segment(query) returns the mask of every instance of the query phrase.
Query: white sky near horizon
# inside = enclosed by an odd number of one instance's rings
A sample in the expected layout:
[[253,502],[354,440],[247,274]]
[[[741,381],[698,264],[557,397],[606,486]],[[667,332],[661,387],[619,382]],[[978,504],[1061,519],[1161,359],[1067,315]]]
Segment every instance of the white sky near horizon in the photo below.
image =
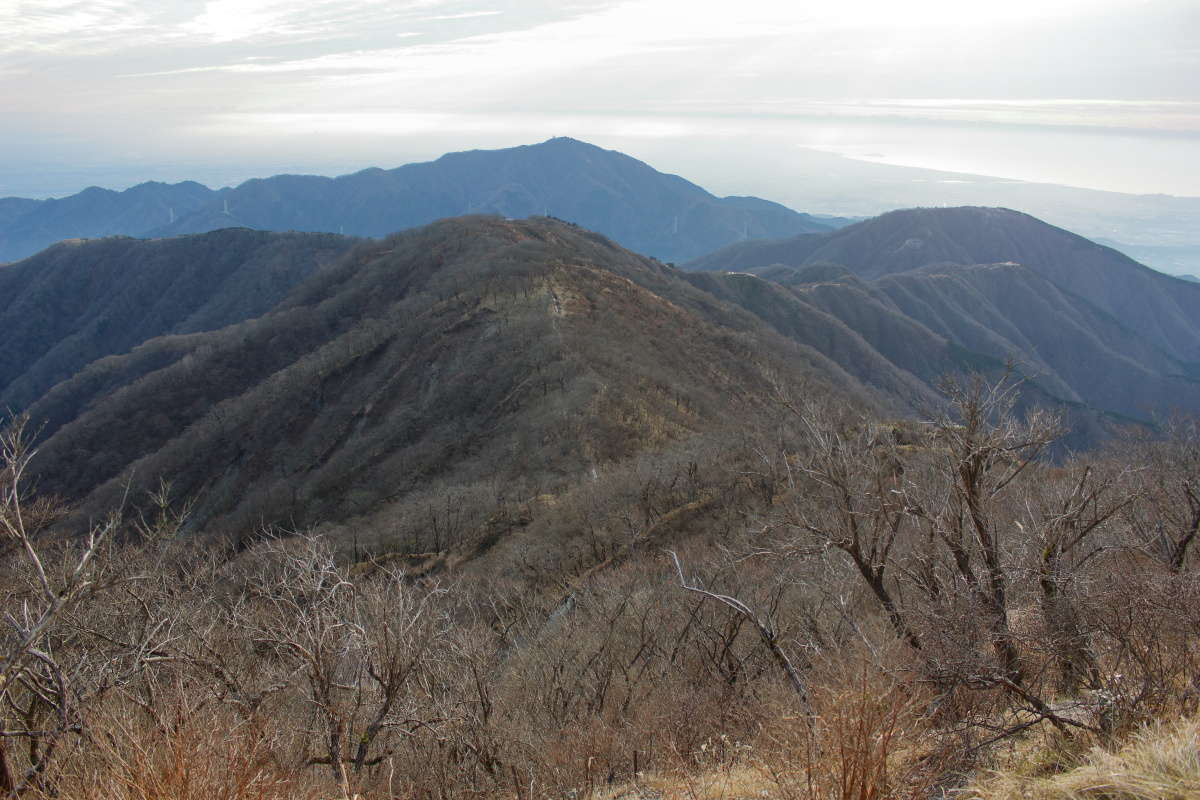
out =
[[[805,148],[870,160],[1130,192],[1200,195],[1200,3],[1195,0],[946,0],[718,3],[676,0],[0,0],[0,197],[7,174],[35,184],[39,175],[106,174],[110,185],[189,177],[185,170],[274,172],[283,164],[314,173],[399,164],[469,147],[503,147],[567,135],[622,150],[720,192],[762,194],[771,163],[798,163]],[[753,147],[755,162],[734,180],[714,161]]]

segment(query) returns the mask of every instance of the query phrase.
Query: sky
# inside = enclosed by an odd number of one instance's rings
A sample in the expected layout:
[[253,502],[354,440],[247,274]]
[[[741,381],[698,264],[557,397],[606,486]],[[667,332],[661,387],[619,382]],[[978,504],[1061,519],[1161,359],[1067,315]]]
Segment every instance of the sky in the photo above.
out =
[[506,147],[567,135],[626,152],[720,193],[760,194],[780,164],[797,173],[817,154],[1127,192],[1200,196],[1200,2],[1196,0],[847,0],[811,2],[656,0],[0,0],[0,195],[47,196],[77,191],[92,182],[118,189],[145,180],[197,179],[214,186],[283,171],[336,174],[372,166],[391,167],[461,149]]

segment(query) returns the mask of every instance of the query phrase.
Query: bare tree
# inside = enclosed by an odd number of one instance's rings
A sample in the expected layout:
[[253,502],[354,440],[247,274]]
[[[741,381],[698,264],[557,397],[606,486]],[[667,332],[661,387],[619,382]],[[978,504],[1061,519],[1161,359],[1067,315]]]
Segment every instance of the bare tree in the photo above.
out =
[[1139,534],[1146,552],[1176,573],[1184,572],[1200,532],[1200,420],[1193,417],[1175,416],[1165,423],[1161,435],[1150,437],[1143,434],[1121,444],[1133,451],[1137,459],[1143,466],[1139,473],[1143,501],[1132,508],[1127,520]]
[[910,480],[906,508],[921,520],[949,557],[951,571],[968,593],[986,621],[986,629],[999,666],[999,682],[1019,688],[1026,681],[1017,643],[1009,624],[1009,571],[1005,564],[1007,540],[1017,533],[1006,521],[999,508],[1018,481],[1064,432],[1058,417],[1036,408],[1021,417],[1014,412],[1021,384],[1009,374],[993,384],[980,375],[943,382],[942,387],[950,403],[949,411],[933,421],[928,474],[921,476],[923,487]]
[[1071,694],[1086,680],[1096,689],[1101,683],[1098,664],[1081,624],[1074,591],[1080,582],[1079,574],[1092,558],[1105,550],[1105,544],[1098,540],[1100,532],[1124,509],[1134,502],[1136,495],[1128,489],[1124,472],[1110,473],[1089,463],[1073,462],[1046,479],[1032,482],[1024,490],[1024,524],[1018,519],[1014,523],[1033,535],[1037,550],[1036,571],[1043,615],[1050,644],[1056,656],[1063,691]]
[[[28,417],[18,417],[0,435],[0,532],[16,549],[19,566],[8,571],[3,601],[6,629],[0,643],[0,795],[16,797],[41,780],[62,736],[80,729],[78,709],[71,705],[63,668],[45,644],[50,627],[93,586],[93,562],[105,537],[112,531],[112,521],[90,531],[82,548],[74,552],[70,567],[60,576],[48,567],[34,539],[34,530],[26,509],[24,477],[35,451],[28,446],[27,435]],[[21,774],[14,771],[9,752],[9,742],[24,739],[29,743],[28,768]],[[43,703],[56,713],[43,730],[28,724],[42,720],[36,709]]]
[[783,549],[836,549],[848,558],[884,611],[897,636],[915,650],[922,650],[921,640],[894,593],[890,575],[897,544],[915,526],[903,486],[904,460],[892,436],[883,426],[861,418],[838,421],[826,406],[811,403],[787,404],[804,442],[803,450],[784,462],[796,464],[788,478],[790,491],[782,521],[785,534]]
[[811,707],[808,688],[792,660],[782,646],[778,632],[770,614],[758,613],[745,602],[732,596],[710,591],[692,581],[688,581],[684,574],[682,565],[676,553],[668,550],[675,566],[680,585],[683,589],[706,599],[714,601],[731,609],[741,618],[751,623],[759,637],[783,672],[796,694],[802,708],[808,711]]
[[[1018,636],[1012,627],[1012,583],[1021,573],[1020,556],[1033,543],[1040,543],[1043,602],[1058,629],[1062,669],[1087,671],[1087,654],[1062,588],[1067,567],[1083,554],[1083,542],[1122,508],[1125,501],[1110,499],[1111,482],[1086,471],[1064,490],[1038,495],[1040,504],[1031,505],[1024,491],[1029,479],[1043,480],[1049,468],[1042,458],[1064,431],[1058,417],[1040,410],[1017,411],[1020,386],[1011,371],[994,383],[978,375],[942,382],[948,405],[926,422],[887,425],[811,403],[787,404],[799,433],[796,451],[787,456],[789,491],[778,519],[776,552],[813,556],[834,551],[847,559],[885,616],[895,635],[923,660],[926,674],[949,692],[958,686],[979,689],[1000,687],[1021,704],[1067,733],[1072,723],[1053,711],[1030,684]],[[1027,509],[1024,528],[1014,513],[1024,501]],[[990,659],[979,652],[980,639],[988,644]]]
[[270,648],[277,658],[294,665],[302,676],[303,698],[321,720],[324,754],[309,758],[309,763],[327,765],[344,797],[351,797],[352,775],[382,759],[371,752],[386,730],[412,734],[436,721],[403,705],[416,671],[424,664],[431,648],[446,632],[446,618],[436,602],[445,592],[439,588],[419,589],[408,584],[402,573],[378,566],[372,575],[357,579],[335,562],[332,547],[314,536],[302,536],[268,542],[261,570],[253,579],[250,590],[253,601],[242,624],[253,641]]

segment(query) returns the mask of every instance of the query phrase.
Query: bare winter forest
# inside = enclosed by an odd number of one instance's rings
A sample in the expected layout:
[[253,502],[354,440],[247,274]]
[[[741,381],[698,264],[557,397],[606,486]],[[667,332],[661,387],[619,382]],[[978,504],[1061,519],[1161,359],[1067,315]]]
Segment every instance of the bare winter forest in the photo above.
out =
[[[432,490],[408,547],[273,526],[237,539],[185,535],[190,504],[167,484],[94,517],[84,537],[62,537],[55,524],[70,510],[28,480],[35,430],[20,417],[4,431],[0,508],[0,796],[11,798],[424,798],[778,798],[782,800],[924,798],[955,791],[982,798],[1180,798],[1197,796],[1195,716],[1200,695],[1200,599],[1195,540],[1200,529],[1200,425],[1186,417],[1130,432],[1101,449],[1074,456],[1055,446],[1066,432],[1059,417],[1018,406],[1019,381],[976,377],[942,383],[946,410],[921,421],[888,421],[850,411],[827,395],[775,397],[773,423],[652,464],[624,461],[562,493],[521,502]],[[534,517],[560,532],[552,547],[533,535],[493,550],[488,533]]]

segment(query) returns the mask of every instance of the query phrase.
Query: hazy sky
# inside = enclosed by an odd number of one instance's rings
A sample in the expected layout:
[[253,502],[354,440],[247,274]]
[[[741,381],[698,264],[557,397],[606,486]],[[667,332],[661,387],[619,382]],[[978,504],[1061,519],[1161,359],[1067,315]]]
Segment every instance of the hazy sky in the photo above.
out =
[[[848,0],[774,3],[755,0],[578,0],[0,0],[0,194],[58,194],[94,182],[119,187],[143,180],[193,177],[213,183],[288,169],[328,173],[428,159],[451,149],[510,146],[565,134],[629,152],[720,192],[752,193],[771,161],[792,163],[808,148],[890,163],[958,170],[1124,191],[1200,195],[1200,0]],[[756,154],[743,173],[735,168],[746,147]]]

